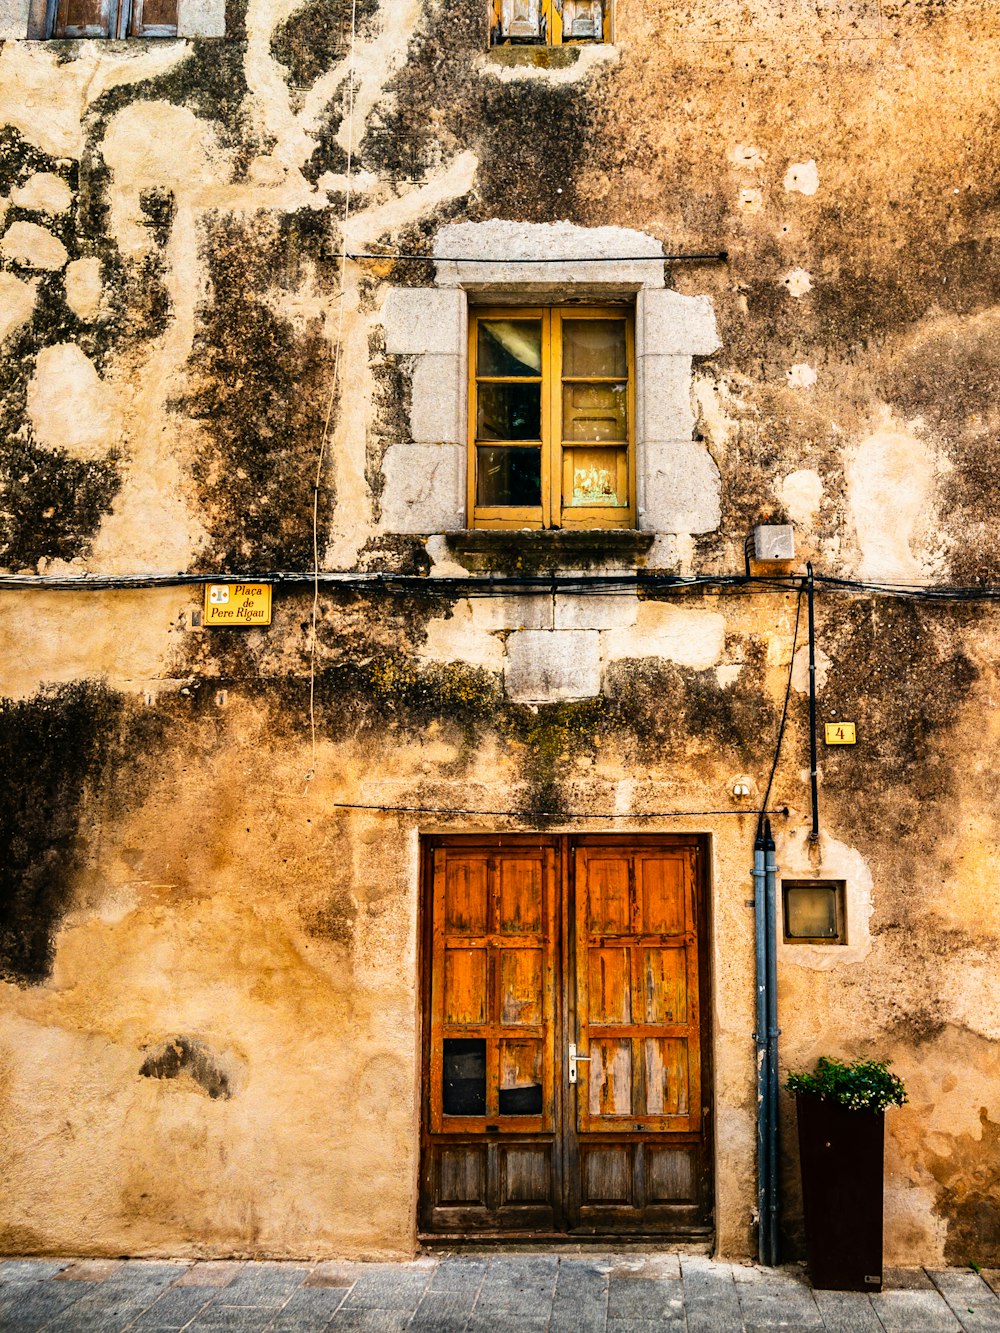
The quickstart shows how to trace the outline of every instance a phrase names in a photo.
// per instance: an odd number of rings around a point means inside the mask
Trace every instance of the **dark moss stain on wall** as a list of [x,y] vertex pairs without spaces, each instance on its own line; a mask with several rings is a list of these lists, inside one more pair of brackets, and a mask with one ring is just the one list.
[[427,4],[421,29],[411,47],[407,64],[386,90],[394,98],[370,125],[362,146],[361,165],[395,179],[413,179],[467,148],[479,158],[475,192],[466,215],[475,220],[502,218],[541,222],[574,215],[576,174],[589,159],[592,126],[590,108],[595,95],[594,83],[559,84],[538,80],[505,81],[479,68],[488,40],[485,6],[440,7]]
[[833,661],[820,700],[821,720],[851,719],[857,722],[859,744],[841,751],[830,749],[824,754],[824,786],[828,795],[857,813],[858,794],[864,797],[863,823],[880,840],[915,829],[924,801],[941,802],[948,796],[952,779],[951,765],[939,763],[935,739],[954,724],[980,673],[962,644],[983,611],[975,606],[952,605],[941,607],[889,598],[837,599],[836,608],[824,608],[818,640]]
[[[3,267],[37,283],[34,317],[8,339],[0,363],[0,565],[15,569],[35,569],[41,559],[71,560],[84,553],[121,486],[117,460],[78,460],[63,451],[44,449],[35,441],[27,411],[27,394],[39,351],[47,346],[73,341],[99,365],[107,349],[108,336],[102,329],[83,325],[67,304],[63,272],[20,273],[17,264],[7,263]],[[25,141],[17,131],[8,126],[0,131],[0,194],[6,194],[40,171],[62,179],[76,199],[79,186],[78,166],[49,156]],[[77,212],[71,208],[57,218],[23,209],[8,210],[3,227],[22,220],[42,226],[64,243],[70,260],[79,257],[85,246],[77,233]]]
[[337,62],[349,57],[351,48],[352,7],[357,28],[357,41],[362,43],[370,26],[369,20],[379,11],[379,0],[348,0],[309,0],[276,28],[271,41],[271,55],[288,69],[290,86],[297,88],[307,88]]
[[185,1076],[210,1098],[228,1100],[233,1095],[229,1074],[214,1053],[198,1040],[181,1035],[173,1038],[148,1053],[139,1070],[140,1076],[164,1080],[172,1080]]
[[[264,239],[265,262],[261,263],[260,240],[253,227],[219,217],[209,227],[204,246],[212,284],[212,298],[203,310],[190,365],[198,387],[184,406],[190,415],[203,423],[204,442],[193,471],[202,491],[203,510],[212,541],[204,559],[211,567],[234,571],[309,568],[313,560],[313,486],[333,377],[329,346],[318,320],[301,335],[256,295],[275,275],[266,259],[270,236]],[[321,488],[318,516],[320,533],[328,531],[332,501],[330,485]]]
[[100,818],[112,818],[139,794],[137,755],[148,765],[161,731],[153,715],[139,715],[122,697],[92,683],[77,683],[25,701],[0,701],[0,977],[24,985],[44,982],[51,968],[54,932],[71,903],[74,873],[85,863],[90,819],[98,820],[95,801],[101,799]]
[[981,1136],[968,1134],[952,1137],[948,1154],[928,1153],[927,1165],[938,1186],[938,1196],[934,1210],[948,1222],[944,1256],[948,1264],[964,1267],[973,1261],[981,1267],[992,1268],[1000,1267],[1000,1199],[996,1187],[996,1165],[1000,1158],[1000,1124],[990,1119],[986,1106],[980,1109]]

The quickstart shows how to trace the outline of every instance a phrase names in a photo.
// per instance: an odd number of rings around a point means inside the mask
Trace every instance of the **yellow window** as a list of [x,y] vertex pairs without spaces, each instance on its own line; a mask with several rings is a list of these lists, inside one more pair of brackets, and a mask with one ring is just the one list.
[[490,0],[491,45],[560,45],[587,42],[611,43],[612,39],[612,0]]
[[514,528],[634,527],[634,357],[632,316],[628,307],[601,307],[476,309],[470,317],[470,423],[469,512],[473,527]]

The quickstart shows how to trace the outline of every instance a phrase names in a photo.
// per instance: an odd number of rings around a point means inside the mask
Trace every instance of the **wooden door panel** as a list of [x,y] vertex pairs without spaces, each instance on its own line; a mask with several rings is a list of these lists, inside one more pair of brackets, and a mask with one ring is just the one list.
[[444,928],[449,936],[463,935],[482,936],[487,932],[487,878],[488,864],[485,855],[475,857],[449,858],[446,863],[444,879],[445,889],[444,914]]
[[588,963],[589,973],[588,983],[590,1023],[605,1026],[631,1023],[632,1013],[631,952],[626,948],[608,948],[596,947],[591,949]]
[[497,868],[499,883],[499,919],[497,928],[504,934],[536,936],[543,932],[544,894],[542,884],[542,867],[539,860],[518,858],[501,860]]
[[487,951],[483,949],[450,948],[444,952],[444,991],[443,1020],[449,1026],[479,1026],[487,1021]]
[[674,1116],[687,1118],[689,1110],[689,1087],[688,1048],[686,1040],[647,1038],[643,1040],[646,1104],[644,1110],[647,1116]]
[[645,1024],[686,1026],[688,1021],[688,998],[689,984],[687,950],[683,948],[642,947],[635,952],[639,973],[638,993],[642,996],[641,1010],[635,1016],[637,1021]]
[[537,1025],[543,1021],[544,1001],[544,955],[541,949],[525,950],[504,949],[500,957],[500,981],[501,989],[500,1022],[502,1026]]
[[635,932],[649,935],[674,936],[683,934],[687,928],[687,891],[686,858],[682,855],[672,854],[659,856],[635,856],[635,865],[637,918],[635,922]]
[[[540,1233],[631,1235],[702,1234],[709,1209],[707,1141],[702,1115],[701,930],[695,842],[687,838],[512,837],[436,839],[427,850],[425,1126],[421,1178],[421,1222],[424,1232],[449,1235]],[[566,1044],[575,1040],[581,1061],[575,1086],[564,1086]]]
[[[578,1132],[693,1132],[700,1127],[700,1110],[698,1005],[698,942],[691,849],[644,851],[624,847],[609,849],[578,848],[575,857],[577,908],[577,1012],[581,1054],[590,1056],[589,1071],[580,1075],[589,1088],[578,1100]],[[614,948],[608,945],[613,926]]]

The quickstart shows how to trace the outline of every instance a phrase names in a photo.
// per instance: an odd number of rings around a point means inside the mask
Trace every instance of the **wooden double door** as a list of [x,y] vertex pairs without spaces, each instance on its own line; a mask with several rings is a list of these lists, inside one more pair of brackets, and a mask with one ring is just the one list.
[[709,1052],[702,1000],[707,994],[702,845],[694,837],[517,836],[428,838],[424,845],[423,1106],[420,1230],[426,1236],[705,1236],[711,1223]]

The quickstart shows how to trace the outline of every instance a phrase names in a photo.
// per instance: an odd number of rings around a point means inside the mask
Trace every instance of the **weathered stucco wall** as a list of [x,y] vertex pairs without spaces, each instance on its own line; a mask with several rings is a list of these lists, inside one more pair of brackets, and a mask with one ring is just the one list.
[[[796,523],[798,559],[831,574],[907,583],[996,579],[997,354],[995,264],[1000,28],[989,4],[720,5],[618,0],[615,47],[538,65],[485,53],[485,4],[361,2],[352,82],[344,2],[229,0],[225,39],[117,44],[5,41],[0,49],[0,559],[8,571],[39,574],[309,570],[316,542],[324,568],[453,573],[464,569],[439,536],[401,535],[392,461],[399,446],[442,447],[412,423],[423,368],[385,337],[391,290],[443,282],[431,261],[343,261],[344,250],[428,254],[446,224],[506,221],[631,229],[670,251],[727,249],[728,263],[669,265],[668,287],[710,303],[722,347],[690,367],[693,466],[676,479],[692,490],[644,559],[671,572],[739,572],[747,530],[762,518]],[[4,898],[0,910],[0,1248],[33,1251],[319,1254],[405,1252],[414,1246],[418,1116],[417,853],[419,831],[575,827],[571,813],[615,812],[614,828],[711,833],[717,1233],[724,1254],[751,1253],[754,1153],[751,816],[629,821],[652,810],[734,810],[733,782],[766,786],[791,652],[795,597],[784,594],[579,605],[323,591],[316,635],[315,751],[308,728],[312,597],[279,590],[269,631],[199,630],[191,590],[67,592],[1,589]],[[999,624],[991,608],[828,593],[820,597],[821,718],[856,718],[859,746],[822,755],[823,842],[808,849],[807,743],[800,662],[775,794],[781,866],[848,879],[850,947],[781,950],[783,1058],[797,1066],[822,1053],[891,1056],[912,1097],[889,1121],[888,1257],[899,1262],[999,1263],[996,803],[992,773]],[[336,802],[523,811],[503,820],[345,812]],[[790,1241],[798,1239],[794,1153],[789,1149],[785,1207]]]

